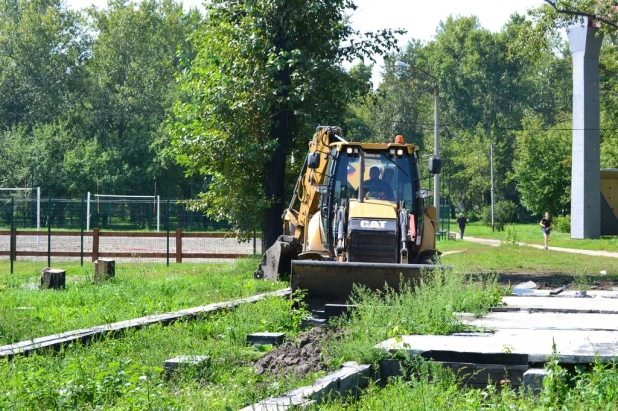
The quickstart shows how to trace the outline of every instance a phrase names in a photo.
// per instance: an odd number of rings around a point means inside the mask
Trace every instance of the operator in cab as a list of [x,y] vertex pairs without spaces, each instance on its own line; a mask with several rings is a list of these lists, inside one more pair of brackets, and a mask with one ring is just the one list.
[[380,169],[376,166],[372,166],[369,171],[370,178],[364,182],[363,186],[366,194],[366,198],[390,201],[394,201],[394,194],[392,189],[390,185],[385,181],[379,178],[380,176]]

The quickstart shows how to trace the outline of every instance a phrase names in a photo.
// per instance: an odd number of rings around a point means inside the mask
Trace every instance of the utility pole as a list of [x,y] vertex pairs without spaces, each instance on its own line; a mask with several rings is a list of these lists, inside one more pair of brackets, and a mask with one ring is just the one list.
[[[434,86],[434,156],[439,159],[439,150],[440,146],[439,139],[439,124],[440,120],[439,115],[439,87],[437,83]],[[434,174],[434,206],[436,209],[436,219],[438,223],[438,230],[440,230],[440,174]]]
[[491,219],[492,233],[494,230],[494,222],[495,224],[494,215],[494,183],[493,162],[493,143],[490,143],[490,168],[491,190]]

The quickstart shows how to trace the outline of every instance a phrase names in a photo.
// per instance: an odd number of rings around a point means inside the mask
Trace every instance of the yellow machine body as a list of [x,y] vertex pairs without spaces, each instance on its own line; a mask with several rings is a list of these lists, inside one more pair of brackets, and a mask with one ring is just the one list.
[[398,288],[401,281],[413,281],[419,278],[423,268],[431,270],[434,258],[437,254],[435,208],[423,204],[430,192],[421,188],[421,180],[418,170],[419,159],[416,145],[399,143],[369,143],[347,142],[342,139],[340,129],[336,127],[319,127],[309,145],[309,152],[295,188],[293,197],[283,216],[284,233],[276,244],[268,249],[255,276],[275,280],[280,274],[290,273],[292,290],[303,289],[309,298],[322,299],[326,302],[345,302],[355,283],[372,289],[385,287]]

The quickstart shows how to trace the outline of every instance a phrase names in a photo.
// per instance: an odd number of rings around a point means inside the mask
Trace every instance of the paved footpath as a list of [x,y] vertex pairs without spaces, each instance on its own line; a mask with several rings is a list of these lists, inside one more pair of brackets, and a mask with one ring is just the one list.
[[[570,248],[554,247],[550,246],[548,250],[593,256],[616,258],[618,258],[618,252],[601,251],[593,250],[574,249]],[[494,246],[499,246],[502,242],[498,240],[465,236],[463,241],[467,241],[482,244]],[[540,245],[523,243],[517,243],[521,246],[525,246],[540,249],[544,249],[544,246]]]

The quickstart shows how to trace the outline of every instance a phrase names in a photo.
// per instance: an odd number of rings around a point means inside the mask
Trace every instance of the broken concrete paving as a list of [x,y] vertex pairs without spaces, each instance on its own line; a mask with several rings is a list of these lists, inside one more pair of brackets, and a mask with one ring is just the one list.
[[247,337],[247,344],[260,345],[273,345],[277,346],[282,344],[285,338],[285,333],[267,332],[256,332],[258,333],[249,334]]
[[523,376],[523,380],[522,384],[525,390],[529,390],[532,394],[537,395],[542,391],[543,387],[543,381],[548,374],[547,370],[539,368],[532,368],[525,372]]
[[[544,369],[529,369],[529,365],[546,363],[554,354],[562,364],[589,364],[595,361],[614,362],[618,355],[618,301],[609,298],[617,293],[604,291],[591,292],[591,298],[581,299],[573,298],[574,293],[567,293],[565,297],[550,295],[550,290],[534,290],[521,288],[526,294],[502,298],[504,303],[505,312],[494,312],[478,319],[460,313],[459,318],[470,325],[495,329],[491,332],[472,332],[445,336],[425,335],[404,336],[384,341],[376,346],[393,354],[407,353],[411,356],[421,356],[427,359],[432,359],[451,369],[457,374],[468,372],[472,378],[466,383],[474,387],[482,387],[489,382],[507,381],[515,388],[521,383],[534,393],[541,389]],[[293,407],[304,407],[318,403],[329,395],[351,394],[363,387],[372,378],[378,378],[385,381],[390,377],[401,375],[403,371],[401,363],[396,360],[384,360],[374,374],[369,366],[346,365],[348,369],[362,367],[362,378],[355,372],[344,368],[317,381],[311,386],[300,388],[289,392],[280,397],[267,399],[244,409],[246,411],[284,410]]]
[[191,368],[208,367],[210,364],[210,356],[199,356],[195,355],[191,356],[185,355],[180,356],[164,361],[164,370],[168,376],[172,376],[174,373],[180,369],[187,368]]
[[310,386],[303,387],[290,391],[279,397],[268,398],[257,403],[242,409],[241,411],[263,411],[286,410],[293,407],[304,407],[313,404],[318,404],[330,398],[344,398],[358,395],[358,391],[367,387],[372,376],[370,365],[360,365],[355,362],[348,362],[343,364],[342,368],[326,376],[319,378]]
[[385,341],[378,346],[391,352],[404,351],[414,356],[427,351],[440,350],[466,355],[483,354],[515,353],[528,355],[529,363],[545,363],[552,354],[552,347],[555,342],[559,362],[567,364],[588,364],[597,360],[604,362],[613,362],[618,356],[618,301],[606,298],[610,294],[606,292],[591,292],[591,298],[581,299],[560,296],[550,297],[547,290],[528,290],[533,294],[537,295],[544,291],[548,294],[531,298],[520,296],[504,297],[505,307],[498,307],[495,311],[514,311],[512,312],[493,312],[481,318],[475,319],[467,318],[463,319],[464,323],[493,331],[489,332],[442,336],[424,335],[404,336],[398,341],[394,339]]

